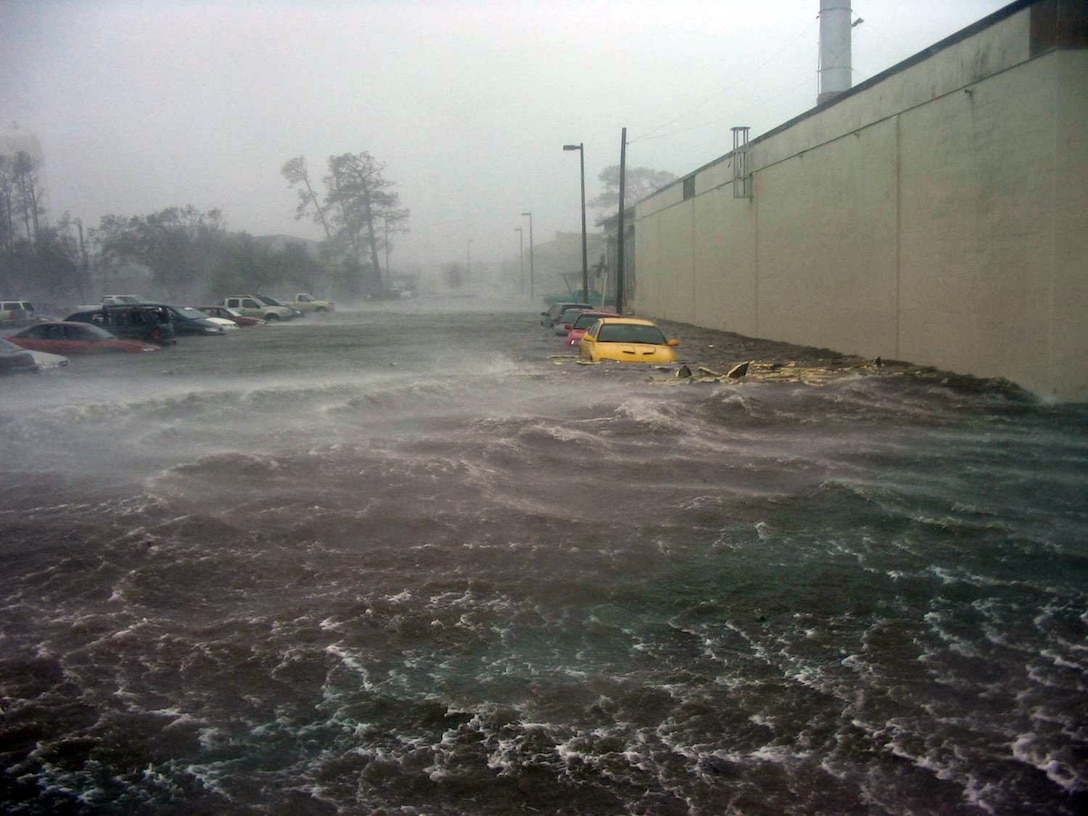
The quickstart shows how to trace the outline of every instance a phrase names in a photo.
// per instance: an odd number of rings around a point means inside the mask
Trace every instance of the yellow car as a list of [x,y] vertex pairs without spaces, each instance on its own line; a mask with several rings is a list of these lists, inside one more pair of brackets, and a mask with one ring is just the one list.
[[637,318],[605,317],[595,322],[587,331],[579,343],[579,353],[582,358],[595,362],[606,360],[660,364],[676,361],[675,347],[679,345],[679,339],[667,339],[660,327],[651,321]]

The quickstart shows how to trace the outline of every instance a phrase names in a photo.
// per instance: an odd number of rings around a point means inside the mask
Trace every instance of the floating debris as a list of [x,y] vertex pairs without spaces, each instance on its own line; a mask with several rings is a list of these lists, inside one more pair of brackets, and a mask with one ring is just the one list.
[[733,366],[726,375],[729,379],[738,379],[746,376],[752,361],[747,361]]

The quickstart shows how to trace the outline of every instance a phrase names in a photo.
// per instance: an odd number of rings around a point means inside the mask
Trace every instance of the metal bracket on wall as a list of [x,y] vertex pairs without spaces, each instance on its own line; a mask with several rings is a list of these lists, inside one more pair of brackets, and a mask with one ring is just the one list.
[[753,195],[753,189],[752,176],[748,168],[748,141],[749,127],[745,126],[732,127],[733,139],[732,164],[733,168],[733,190],[734,198],[752,199]]

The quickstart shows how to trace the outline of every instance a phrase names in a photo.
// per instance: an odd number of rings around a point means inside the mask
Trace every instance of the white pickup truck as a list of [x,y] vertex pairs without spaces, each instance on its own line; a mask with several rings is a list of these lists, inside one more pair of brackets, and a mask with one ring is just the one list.
[[225,296],[222,305],[235,310],[246,316],[261,318],[269,322],[288,319],[293,315],[288,307],[268,305],[252,295]]
[[331,301],[318,299],[308,293],[303,292],[296,294],[292,303],[294,307],[306,312],[322,313],[335,311],[335,304]]
[[119,295],[104,295],[102,299],[102,305],[135,304],[139,304],[147,302],[145,298],[134,294],[121,294]]

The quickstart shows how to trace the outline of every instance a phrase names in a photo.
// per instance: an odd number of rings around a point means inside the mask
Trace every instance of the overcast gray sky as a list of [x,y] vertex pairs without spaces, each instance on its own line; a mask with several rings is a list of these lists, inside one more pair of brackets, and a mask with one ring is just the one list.
[[[489,0],[248,2],[161,0],[0,0],[0,127],[31,130],[42,143],[50,217],[68,212],[93,226],[103,214],[142,215],[174,205],[222,209],[230,229],[320,238],[313,223],[294,220],[295,196],[279,173],[285,160],[304,154],[315,178],[323,174],[328,155],[366,151],[382,162],[411,214],[410,229],[392,254],[393,265],[461,260],[471,239],[473,260],[495,261],[518,254],[515,226],[529,226],[521,212],[533,211],[535,240],[580,229],[578,153],[561,151],[563,143],[585,143],[587,199],[599,192],[597,174],[619,161],[621,128],[628,128],[627,163],[683,175],[731,150],[734,125],[748,125],[753,138],[814,106],[817,92],[819,0],[600,2]],[[1005,0],[854,0],[853,77],[856,84],[1008,4]]]

